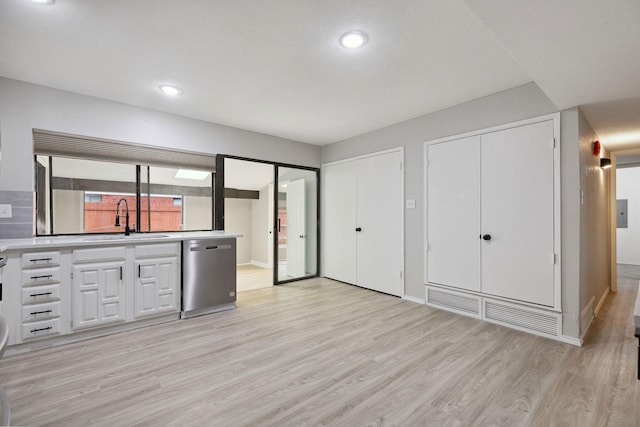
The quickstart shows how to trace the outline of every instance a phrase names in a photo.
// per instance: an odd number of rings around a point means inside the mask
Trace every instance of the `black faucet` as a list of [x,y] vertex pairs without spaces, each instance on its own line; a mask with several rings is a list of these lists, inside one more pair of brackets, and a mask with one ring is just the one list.
[[120,225],[119,211],[121,202],[125,201],[126,212],[125,221],[125,236],[126,236],[130,235],[129,218],[129,212],[127,200],[125,198],[121,198],[117,203],[116,213],[115,224],[116,227],[119,227]]

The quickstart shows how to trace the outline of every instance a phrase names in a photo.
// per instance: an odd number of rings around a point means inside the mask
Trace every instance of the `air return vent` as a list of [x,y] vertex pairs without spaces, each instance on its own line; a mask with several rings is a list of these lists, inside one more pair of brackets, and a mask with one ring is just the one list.
[[560,314],[547,313],[525,307],[519,307],[485,299],[484,302],[484,317],[486,320],[523,330],[542,335],[547,335],[556,337],[560,335]]
[[427,304],[459,313],[479,318],[481,317],[481,311],[480,298],[469,296],[461,295],[457,293],[447,292],[428,286],[427,289]]

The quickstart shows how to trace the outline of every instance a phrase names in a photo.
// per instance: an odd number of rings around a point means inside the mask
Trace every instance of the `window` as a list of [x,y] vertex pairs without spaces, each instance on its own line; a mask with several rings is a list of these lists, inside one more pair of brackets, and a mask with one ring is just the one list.
[[[131,230],[141,232],[212,230],[212,172],[206,172],[203,179],[175,178],[179,168],[163,167],[65,157],[37,155],[36,160],[36,197],[37,235],[97,233],[120,233],[124,231],[126,214],[128,210]],[[117,213],[120,217],[119,226],[115,226]]]

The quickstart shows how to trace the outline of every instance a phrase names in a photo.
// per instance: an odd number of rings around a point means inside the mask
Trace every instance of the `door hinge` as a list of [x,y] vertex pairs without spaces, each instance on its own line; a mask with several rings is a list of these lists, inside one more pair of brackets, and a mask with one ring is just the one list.
[[400,170],[404,169],[403,168],[403,163],[400,163]]
[[403,273],[404,272],[400,271],[400,278],[403,278]]
[[71,320],[70,323],[70,328],[73,328],[73,320]]
[[557,141],[555,137],[552,140],[552,147],[555,149],[557,145]]
[[553,256],[553,263],[554,265],[557,264],[558,260],[558,255],[554,253]]
[[72,281],[74,276],[73,273],[74,272],[71,272],[71,277]]
[[428,243],[424,246],[426,246],[426,250],[427,252],[430,251],[430,244]]

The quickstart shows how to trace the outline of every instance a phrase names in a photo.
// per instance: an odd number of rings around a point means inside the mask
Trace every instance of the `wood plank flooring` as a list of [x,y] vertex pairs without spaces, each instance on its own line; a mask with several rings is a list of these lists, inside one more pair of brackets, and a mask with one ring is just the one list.
[[12,402],[12,422],[17,425],[100,426],[312,426],[317,425],[476,426],[640,426],[640,381],[636,380],[636,345],[630,316],[639,281],[621,278],[618,293],[610,296],[586,339],[585,345],[580,348],[325,279],[315,279],[240,293],[237,309],[192,319],[172,322],[45,350],[4,358],[0,363],[0,382]]
[[237,265],[237,292],[241,292],[264,288],[273,287],[273,270],[264,268],[249,264]]

